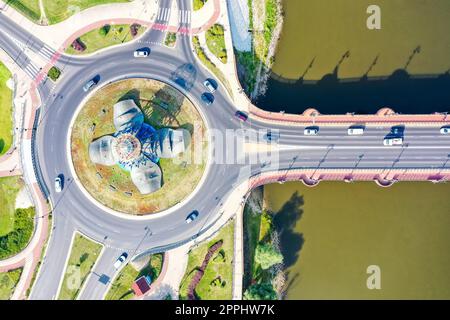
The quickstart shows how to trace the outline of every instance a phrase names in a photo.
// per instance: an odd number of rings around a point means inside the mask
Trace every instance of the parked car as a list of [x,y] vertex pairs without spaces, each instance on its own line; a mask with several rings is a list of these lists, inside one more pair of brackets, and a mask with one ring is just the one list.
[[55,178],[55,191],[56,193],[60,193],[61,192],[63,188],[63,185],[62,176],[60,175]]
[[279,133],[270,131],[268,131],[268,133],[264,135],[264,139],[265,139],[269,142],[274,141],[278,141],[280,136],[279,137]]
[[87,92],[94,86],[98,83],[98,79],[97,81],[96,78],[92,78],[94,79],[89,80],[83,87],[84,92]]
[[125,252],[121,254],[114,264],[114,268],[117,269],[119,269],[122,264],[124,263],[128,256],[129,255]]
[[445,126],[440,129],[440,133],[446,135],[450,134],[450,126]]
[[148,57],[149,55],[149,50],[146,48],[142,48],[134,51],[134,56],[135,58],[139,58]]
[[403,145],[403,138],[399,137],[395,138],[385,138],[383,142],[384,145],[387,146]]
[[247,121],[248,117],[249,116],[245,113],[241,111],[237,111],[235,114],[235,116],[239,119],[243,121]]
[[212,93],[214,93],[216,91],[217,87],[217,85],[210,79],[206,79],[203,83],[204,86]]
[[187,217],[185,221],[189,224],[190,223],[196,219],[199,215],[199,212],[196,210],[194,210],[194,211],[190,213]]
[[348,128],[348,135],[362,135],[364,134],[365,128],[361,126],[353,126]]
[[319,131],[319,127],[306,127],[304,130],[304,135],[309,136],[313,136],[318,135]]
[[206,92],[201,95],[201,99],[207,106],[211,105],[214,101],[214,96],[210,93],[209,93]]

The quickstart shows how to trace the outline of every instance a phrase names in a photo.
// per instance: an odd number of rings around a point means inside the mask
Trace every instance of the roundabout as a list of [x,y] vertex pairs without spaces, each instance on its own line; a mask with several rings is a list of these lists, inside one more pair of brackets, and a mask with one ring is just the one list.
[[141,78],[120,80],[101,87],[88,97],[79,107],[71,125],[72,130],[70,134],[71,160],[77,180],[93,199],[102,205],[115,211],[123,213],[142,215],[161,212],[183,201],[198,185],[205,171],[208,157],[207,128],[199,111],[191,101],[174,87],[159,81]]

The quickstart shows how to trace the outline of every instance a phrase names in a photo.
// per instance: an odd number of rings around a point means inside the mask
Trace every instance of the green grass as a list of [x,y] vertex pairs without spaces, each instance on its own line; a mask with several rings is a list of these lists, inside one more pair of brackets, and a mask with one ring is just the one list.
[[222,63],[227,64],[227,53],[225,43],[224,32],[224,28],[221,24],[216,24],[207,30],[206,35],[206,42],[209,49]]
[[22,179],[18,175],[13,177],[6,177],[0,178],[0,207],[1,205],[0,214],[0,237],[6,235],[14,229],[14,224],[15,204],[17,195],[20,190],[24,184]]
[[194,11],[201,9],[208,0],[194,0],[193,5]]
[[129,2],[132,0],[43,0],[46,16],[50,24],[54,24],[62,21],[68,18],[72,15],[83,10],[97,5],[113,3],[118,3]]
[[[8,88],[6,84],[7,80],[11,78],[11,72],[7,69],[5,65],[0,62],[0,156],[4,154],[8,151],[11,146],[13,139],[13,133],[12,128],[13,124],[12,105],[12,90]],[[0,235],[1,233],[1,225],[0,227]]]
[[[439,75],[449,71],[450,41],[448,34],[450,27],[450,2],[446,0],[425,1],[421,0],[396,1],[388,0],[361,0],[357,1],[351,0],[283,0],[285,16],[281,39],[277,51],[273,71],[278,75],[288,79],[297,79],[307,71],[303,79],[315,81],[321,79],[326,75],[332,73],[346,52],[349,51],[350,56],[341,63],[338,72],[339,79],[360,78],[365,74],[369,77],[384,77],[389,76],[399,69],[405,69],[409,58],[414,56],[405,70],[411,75],[429,74]],[[370,16],[365,12],[370,4],[378,4],[381,9],[381,30],[367,30],[366,19]],[[414,55],[413,51],[420,46],[420,52]],[[308,67],[313,60],[312,68]]]
[[[284,232],[280,234],[280,243],[287,267],[289,288],[287,294],[288,299],[450,299],[450,275],[449,271],[450,257],[450,198],[450,184],[433,184],[429,182],[400,182],[389,188],[381,188],[372,182],[360,182],[349,184],[341,182],[322,182],[315,188],[305,187],[301,182],[281,184],[265,185],[265,198],[268,205],[275,213],[274,224]],[[378,265],[381,270],[381,290],[369,290],[366,286],[368,275],[366,271],[369,265]]]
[[41,16],[41,14],[39,4],[39,0],[6,0],[5,2],[9,5],[17,10],[34,22],[38,22]]
[[[231,300],[232,296],[232,264],[234,253],[234,221],[230,221],[227,225],[223,227],[217,235],[211,240],[191,250],[189,254],[188,265],[180,287],[180,299],[187,299],[187,289],[196,269],[200,267],[210,246],[222,239],[224,244],[211,259],[205,270],[205,272],[195,291],[198,297],[203,300]],[[211,284],[219,278],[224,286],[220,284],[215,286]],[[224,259],[220,258],[224,254]]]
[[69,259],[66,268],[58,299],[63,300],[75,300],[78,294],[100,254],[102,249],[102,245],[87,238],[76,232],[72,246]]
[[[85,44],[86,50],[81,52],[76,50],[71,46],[66,49],[66,53],[76,55],[80,55],[92,53],[101,49],[112,46],[128,42],[133,40],[130,30],[130,25],[126,24],[110,25],[109,30],[106,34],[104,32],[105,28],[103,27],[92,30],[85,34],[80,37],[81,42]],[[136,37],[140,35],[147,29],[143,26],[141,26]]]
[[13,293],[15,287],[19,281],[22,272],[22,268],[17,269],[6,272],[0,273],[0,300],[9,300]]
[[[153,80],[143,79],[129,79],[116,82],[103,88],[90,98],[76,119],[72,133],[72,159],[79,178],[87,190],[99,201],[105,205],[119,211],[134,214],[146,214],[158,212],[179,203],[195,189],[203,174],[206,164],[208,145],[206,137],[206,128],[200,115],[193,104],[178,91],[164,83]],[[161,159],[159,164],[163,173],[163,181],[162,188],[153,193],[144,195],[140,193],[132,181],[129,173],[118,166],[107,166],[95,165],[90,159],[88,151],[89,144],[94,140],[104,135],[110,134],[115,132],[113,121],[113,105],[121,99],[134,99],[145,115],[145,122],[158,129],[162,127],[185,128],[191,132],[192,136],[189,152],[180,155],[173,159]],[[203,159],[198,160],[195,148],[200,148],[203,153]],[[163,101],[169,105],[166,111],[159,104]],[[109,188],[110,184],[115,186],[116,192]],[[91,131],[92,123],[96,123],[95,130]],[[97,177],[97,172],[101,173],[101,178]],[[124,192],[132,192],[131,197]],[[186,160],[186,166],[181,165]]]
[[193,44],[194,49],[196,53],[196,54],[205,67],[215,74],[215,75],[222,83],[225,87],[229,94],[233,97],[231,87],[228,81],[223,74],[217,67],[214,63],[209,60],[200,44],[198,37],[199,36],[195,36],[192,38]]
[[165,45],[169,47],[174,47],[176,43],[177,35],[176,33],[172,32],[167,32],[165,40]]
[[136,270],[130,263],[125,266],[114,280],[104,300],[126,300],[130,299],[134,297],[134,293],[132,289],[133,282],[142,276],[150,275],[153,283],[156,280],[160,273],[162,268],[163,256],[162,254],[156,254],[151,256],[148,264],[140,271]]
[[14,222],[13,229],[8,233],[0,237],[0,259],[4,259],[12,256],[18,253],[24,249],[28,244],[34,229],[34,219],[35,211],[34,206],[26,209],[16,209],[14,215]]

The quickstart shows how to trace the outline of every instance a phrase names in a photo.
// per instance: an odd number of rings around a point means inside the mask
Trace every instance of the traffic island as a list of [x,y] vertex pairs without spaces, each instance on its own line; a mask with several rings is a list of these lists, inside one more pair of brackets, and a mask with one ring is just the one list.
[[162,82],[148,79],[128,79],[115,82],[100,89],[91,96],[81,108],[74,122],[71,137],[71,153],[73,166],[79,182],[92,197],[103,205],[117,212],[139,215],[156,213],[167,209],[179,203],[195,190],[201,179],[206,167],[207,151],[206,126],[200,114],[192,102],[176,89]]

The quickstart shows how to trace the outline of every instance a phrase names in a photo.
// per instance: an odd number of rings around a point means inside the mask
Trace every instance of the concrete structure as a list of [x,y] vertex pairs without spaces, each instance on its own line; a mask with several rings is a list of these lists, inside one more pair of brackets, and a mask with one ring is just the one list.
[[190,143],[190,133],[184,129],[179,129],[175,130],[166,128],[156,130],[152,127],[144,122],[144,115],[132,99],[117,102],[113,109],[114,125],[117,131],[115,134],[104,136],[92,142],[89,147],[89,153],[91,161],[101,165],[110,166],[118,164],[121,168],[130,172],[132,181],[142,194],[150,194],[160,189],[162,172],[157,164],[160,158],[173,158],[186,151]]

